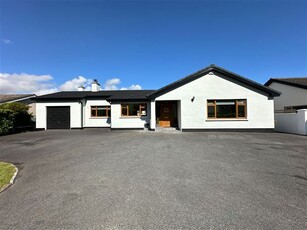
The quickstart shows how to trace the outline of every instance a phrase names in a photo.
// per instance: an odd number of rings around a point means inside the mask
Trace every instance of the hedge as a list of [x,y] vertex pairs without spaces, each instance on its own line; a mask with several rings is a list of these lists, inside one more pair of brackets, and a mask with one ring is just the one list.
[[31,119],[32,115],[28,113],[29,106],[26,105],[18,102],[13,102],[11,103],[5,103],[0,105],[0,135],[6,135],[4,134],[14,133],[18,127],[29,127],[33,125],[33,123]]

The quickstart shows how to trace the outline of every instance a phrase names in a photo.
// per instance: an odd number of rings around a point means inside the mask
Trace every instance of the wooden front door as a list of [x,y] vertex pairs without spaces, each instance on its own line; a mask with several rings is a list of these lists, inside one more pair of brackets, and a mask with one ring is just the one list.
[[160,116],[159,125],[162,127],[169,127],[173,126],[173,119],[172,108],[172,104],[168,103],[164,103],[166,104],[161,104],[160,109]]

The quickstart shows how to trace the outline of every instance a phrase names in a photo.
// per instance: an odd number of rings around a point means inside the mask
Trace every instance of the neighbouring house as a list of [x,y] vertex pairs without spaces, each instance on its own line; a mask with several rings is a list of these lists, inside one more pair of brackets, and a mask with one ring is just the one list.
[[301,78],[270,78],[264,85],[267,86],[282,93],[280,97],[274,99],[274,109],[275,113],[294,112],[299,109],[307,109],[307,77],[303,77]]
[[25,104],[29,106],[29,108],[28,112],[33,115],[33,116],[35,119],[36,111],[35,103],[34,98],[37,96],[34,94],[0,94],[0,104],[8,103],[13,102],[19,102]]
[[303,77],[299,78],[271,78],[264,84],[267,86],[282,93],[280,97],[274,99],[275,125],[275,130],[280,132],[293,133],[298,134],[307,135],[307,77]]
[[78,91],[60,92],[36,97],[36,111],[37,116],[36,125],[37,129],[62,129],[96,127],[107,127],[114,129],[138,128],[143,129],[147,127],[152,130],[165,127],[175,127],[182,131],[201,130],[251,130],[272,131],[274,127],[274,103],[273,98],[280,95],[279,92],[215,65],[211,65],[203,69],[157,90],[115,90],[111,91],[101,90],[99,84],[96,80],[92,83],[92,91],[84,91],[84,87],[79,87]]

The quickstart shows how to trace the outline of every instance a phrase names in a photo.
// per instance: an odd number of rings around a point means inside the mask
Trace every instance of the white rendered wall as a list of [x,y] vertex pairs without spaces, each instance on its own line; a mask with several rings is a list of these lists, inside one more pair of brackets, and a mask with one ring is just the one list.
[[150,129],[154,130],[156,127],[156,109],[155,102],[153,101],[151,102],[150,103]]
[[[111,128],[144,128],[145,124],[150,123],[150,107],[149,109],[150,103],[147,103],[147,116],[135,117],[129,117],[121,116],[121,103],[112,103],[111,106],[112,115],[111,120]],[[128,104],[131,102],[123,102],[123,104]]]
[[296,134],[307,135],[307,109],[301,109],[303,110],[298,110],[297,113],[276,113],[275,116],[275,130],[279,132],[291,133]]
[[278,97],[274,98],[274,108],[276,112],[280,112],[284,111],[284,107],[290,106],[307,105],[307,90],[283,84],[277,83],[278,82],[274,82],[268,86],[271,88],[280,91],[282,94]]
[[181,101],[177,101],[177,112],[178,126],[179,129],[182,130],[181,119]]
[[82,109],[81,104],[80,102],[56,102],[58,103],[53,102],[47,103],[49,102],[37,102],[36,105],[36,128],[42,129],[40,128],[46,129],[47,127],[47,107],[50,106],[70,106],[70,124],[71,128],[82,128],[81,117],[81,113]]
[[[256,129],[274,129],[274,104],[272,99],[268,99],[268,96],[259,93],[233,82],[213,74],[208,74],[156,98],[156,101],[173,100],[180,100],[181,120],[181,129]],[[247,99],[247,119],[231,119],[217,120],[207,119],[207,100],[212,99]],[[193,102],[191,100],[194,96],[195,98]]]
[[[105,100],[87,100],[89,101],[84,101],[84,111],[83,109],[84,117],[84,127],[110,127],[111,118],[91,117],[91,106],[110,106],[110,103]],[[111,113],[112,115],[112,111],[111,109]]]

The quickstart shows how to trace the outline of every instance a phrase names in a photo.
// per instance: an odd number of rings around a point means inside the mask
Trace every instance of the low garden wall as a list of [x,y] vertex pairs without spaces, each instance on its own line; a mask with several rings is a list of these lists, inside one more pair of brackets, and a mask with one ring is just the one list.
[[275,131],[280,132],[290,133],[303,135],[307,135],[307,109],[296,110],[298,111],[295,113],[279,113],[275,114]]

